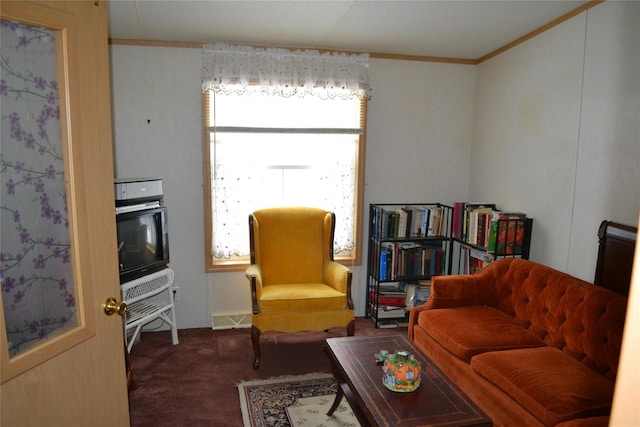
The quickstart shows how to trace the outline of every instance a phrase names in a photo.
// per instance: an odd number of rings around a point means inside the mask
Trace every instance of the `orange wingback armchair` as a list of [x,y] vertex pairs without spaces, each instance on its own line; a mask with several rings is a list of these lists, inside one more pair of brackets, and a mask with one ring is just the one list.
[[260,363],[260,347],[259,340],[261,333],[272,331],[289,333],[307,331],[322,331],[335,328],[346,328],[348,337],[355,334],[355,317],[351,295],[351,283],[352,275],[348,268],[333,260],[333,245],[335,225],[335,215],[322,209],[305,207],[287,207],[258,210],[249,215],[251,265],[245,272],[250,281],[253,311],[251,337],[255,355],[253,366],[257,369]]

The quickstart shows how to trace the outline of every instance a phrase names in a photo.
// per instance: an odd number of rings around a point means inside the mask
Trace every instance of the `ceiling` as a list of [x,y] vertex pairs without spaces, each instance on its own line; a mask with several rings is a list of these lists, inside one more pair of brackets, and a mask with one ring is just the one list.
[[348,0],[330,1],[308,0],[287,1],[215,0],[210,1],[174,0],[109,0],[109,38],[157,41],[206,43],[218,42],[296,48],[311,48],[363,52],[379,54],[418,56],[477,60],[577,9],[590,2],[569,0],[502,0],[498,1],[476,0]]

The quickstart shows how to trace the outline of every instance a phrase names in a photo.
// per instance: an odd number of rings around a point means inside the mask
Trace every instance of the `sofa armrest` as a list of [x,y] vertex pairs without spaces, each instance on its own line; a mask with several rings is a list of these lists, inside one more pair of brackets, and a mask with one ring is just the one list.
[[478,295],[478,284],[477,275],[454,275],[450,276],[437,276],[432,278],[430,298],[423,306],[425,309],[438,308],[448,308],[474,305]]
[[325,263],[324,272],[324,277],[326,284],[340,292],[345,293],[347,297],[347,304],[350,309],[353,309],[353,304],[351,296],[351,287],[352,273],[347,267],[334,261]]
[[461,307],[474,305],[493,306],[497,306],[497,299],[495,287],[495,277],[490,267],[480,272],[466,275],[434,276],[431,282],[431,292],[428,301],[423,305],[411,308],[409,317],[408,334],[411,340],[413,333],[413,328],[418,322],[419,313],[425,310],[431,309]]
[[413,340],[413,334],[414,326],[417,325],[418,317],[420,312],[427,309],[425,304],[420,306],[416,306],[411,308],[409,313],[408,332],[408,336],[409,340]]
[[262,286],[261,269],[259,265],[253,264],[245,271],[245,275],[250,281],[252,304],[252,310],[253,314],[259,314],[259,308],[258,301],[260,292],[261,294]]

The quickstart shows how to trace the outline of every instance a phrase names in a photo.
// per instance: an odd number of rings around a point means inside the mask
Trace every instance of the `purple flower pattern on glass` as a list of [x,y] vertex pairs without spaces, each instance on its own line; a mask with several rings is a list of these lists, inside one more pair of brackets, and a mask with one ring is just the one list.
[[1,220],[0,281],[11,357],[29,348],[56,332],[77,325],[69,235],[60,125],[60,115],[56,67],[55,38],[50,30],[3,19],[0,23],[0,93],[2,129],[0,144],[0,216]]

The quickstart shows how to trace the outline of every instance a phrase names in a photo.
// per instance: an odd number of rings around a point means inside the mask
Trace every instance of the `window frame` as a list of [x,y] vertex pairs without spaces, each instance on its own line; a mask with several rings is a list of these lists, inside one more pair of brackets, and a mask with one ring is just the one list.
[[[202,157],[203,167],[203,197],[205,244],[205,273],[218,272],[243,271],[250,265],[249,258],[245,261],[231,260],[216,260],[211,256],[212,250],[213,223],[212,200],[213,191],[212,186],[212,171],[209,135],[208,129],[211,125],[209,121],[210,113],[209,109],[210,91],[203,91],[202,96],[202,137],[203,153]],[[335,261],[347,266],[358,266],[362,264],[362,244],[363,228],[365,163],[366,145],[366,131],[368,100],[365,98],[360,101],[361,119],[360,125],[363,131],[359,136],[358,151],[356,157],[356,184],[354,226],[355,234],[355,247],[351,252],[350,256],[336,256]]]

